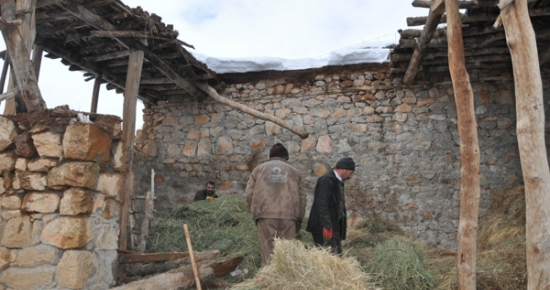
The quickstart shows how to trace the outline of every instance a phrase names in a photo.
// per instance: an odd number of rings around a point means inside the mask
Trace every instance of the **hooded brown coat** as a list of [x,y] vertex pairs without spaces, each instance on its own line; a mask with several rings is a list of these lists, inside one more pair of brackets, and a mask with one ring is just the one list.
[[302,183],[302,177],[301,172],[287,163],[281,158],[273,157],[268,161],[260,165],[254,169],[247,184],[246,191],[246,198],[249,209],[255,221],[261,218],[272,219],[290,219],[301,222],[305,214],[306,200],[306,193]]

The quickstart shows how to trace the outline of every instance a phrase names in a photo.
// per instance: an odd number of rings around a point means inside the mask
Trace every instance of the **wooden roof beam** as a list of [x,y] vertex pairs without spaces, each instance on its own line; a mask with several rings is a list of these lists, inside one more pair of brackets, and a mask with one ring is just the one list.
[[435,32],[440,20],[442,16],[445,11],[445,4],[444,0],[435,0],[433,3],[421,35],[417,40],[417,47],[416,47],[403,80],[403,84],[410,84],[414,79],[421,65],[422,59],[429,44]]
[[[494,22],[498,17],[494,15],[484,15],[486,14],[469,16],[461,13],[461,20],[463,24],[468,23],[479,22],[490,21]],[[407,17],[407,26],[415,26],[424,25],[426,22],[428,17]],[[550,16],[550,8],[542,8],[540,9],[533,9],[529,10],[530,17],[543,16]],[[446,17],[445,15],[441,17],[440,23],[446,23]]]
[[130,54],[130,50],[123,50],[121,51],[117,51],[104,54],[100,55],[88,56],[82,58],[87,61],[98,62],[117,58],[126,57]]
[[[143,51],[146,60],[169,78],[180,87],[187,91],[192,95],[200,99],[204,99],[204,94],[199,91],[196,87],[182,77],[176,72],[157,55],[141,43],[125,39],[119,39],[115,37],[113,38],[115,39],[129,48],[138,49]],[[100,30],[109,31],[117,31],[118,29],[110,23],[85,7],[75,2],[71,2],[67,5],[64,0],[53,0],[58,6],[64,9],[78,18]]]
[[[61,47],[57,46],[51,41],[45,40],[44,43],[44,49],[50,53],[57,55],[70,63],[79,67],[87,71],[96,75],[100,74],[100,69],[97,68],[94,63],[76,57],[70,52]],[[102,78],[118,88],[123,89],[125,88],[125,84],[123,80],[120,79],[111,73],[107,71],[101,72]],[[155,100],[149,96],[139,95],[140,99],[152,104],[156,104],[156,100]]]
[[[492,2],[494,3],[480,2],[482,3],[476,3],[476,1],[459,1],[459,8],[462,9],[474,8],[489,7],[493,7],[497,5],[497,1],[496,0]],[[431,8],[432,4],[435,1],[429,0],[415,0],[411,3],[413,7],[426,8]]]

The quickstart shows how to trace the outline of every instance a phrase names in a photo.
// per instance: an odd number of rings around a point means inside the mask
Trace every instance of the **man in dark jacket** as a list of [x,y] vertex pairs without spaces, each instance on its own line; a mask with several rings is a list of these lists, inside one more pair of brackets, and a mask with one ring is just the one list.
[[351,157],[346,157],[339,160],[336,164],[334,170],[327,173],[318,179],[314,193],[314,199],[310,213],[306,230],[312,234],[314,242],[317,246],[330,246],[333,253],[341,255],[342,251],[341,241],[346,237],[347,224],[344,187],[344,181],[352,177],[355,170],[355,163]]
[[298,232],[305,213],[306,201],[306,193],[302,183],[302,177],[301,172],[286,162],[289,156],[288,152],[282,144],[278,143],[271,148],[268,161],[256,167],[252,172],[246,188],[246,198],[249,209],[257,225],[262,249],[262,264],[267,265],[270,260],[274,245],[274,237],[290,240],[295,239],[297,231]]
[[215,192],[215,183],[211,181],[209,181],[206,185],[206,189],[197,191],[194,197],[194,201],[204,200],[207,199],[211,201],[218,197]]

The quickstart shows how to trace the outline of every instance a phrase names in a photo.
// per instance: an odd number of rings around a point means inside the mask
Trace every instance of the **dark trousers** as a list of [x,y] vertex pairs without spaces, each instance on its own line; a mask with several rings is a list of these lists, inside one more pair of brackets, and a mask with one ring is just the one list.
[[327,247],[331,246],[331,252],[340,256],[342,255],[341,234],[342,233],[337,232],[333,232],[333,234],[332,239],[328,240],[325,239],[322,235],[312,234],[313,240],[316,246]]

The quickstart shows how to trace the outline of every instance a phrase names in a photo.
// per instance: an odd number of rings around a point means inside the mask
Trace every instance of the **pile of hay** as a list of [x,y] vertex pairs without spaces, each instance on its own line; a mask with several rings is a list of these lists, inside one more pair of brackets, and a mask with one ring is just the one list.
[[175,251],[182,252],[188,251],[185,235],[183,229],[183,224],[188,224],[193,250],[195,252],[218,249],[222,255],[243,255],[243,260],[239,266],[243,273],[243,277],[253,275],[261,265],[261,258],[260,245],[256,226],[248,209],[245,198],[241,196],[230,195],[221,197],[212,202],[207,200],[195,202],[178,208],[165,216],[156,218],[152,221],[147,246],[147,252],[171,252]]
[[[494,195],[491,209],[479,220],[477,244],[478,248],[477,257],[477,289],[506,289],[513,290],[526,289],[527,281],[526,273],[525,234],[525,194],[523,186],[516,186]],[[428,261],[433,274],[441,277],[437,288],[442,290],[457,289],[457,283],[456,256],[442,256],[433,250]]]
[[270,264],[260,270],[254,279],[236,285],[231,289],[297,289],[347,289],[351,290],[372,289],[376,289],[368,274],[363,271],[356,259],[349,257],[342,258],[331,254],[328,250],[315,247],[307,249],[302,242],[294,240],[295,241],[281,240],[277,239],[275,242],[275,247]]
[[434,289],[434,282],[431,275],[428,271],[424,262],[425,249],[423,245],[416,243],[405,237],[401,236],[395,236],[384,243],[376,246],[374,258],[369,267],[371,271],[379,273],[379,281],[385,289],[429,290]]

